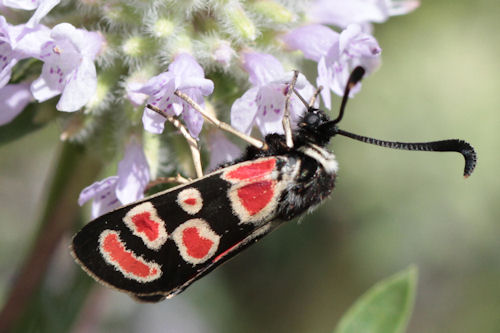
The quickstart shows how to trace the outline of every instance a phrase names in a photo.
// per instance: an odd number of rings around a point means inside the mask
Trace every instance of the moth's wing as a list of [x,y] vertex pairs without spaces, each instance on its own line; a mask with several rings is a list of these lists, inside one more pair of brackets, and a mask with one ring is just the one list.
[[281,174],[286,158],[268,157],[234,165],[220,170],[185,185],[179,186],[103,215],[86,225],[73,239],[72,252],[77,262],[94,278],[104,284],[129,293],[143,301],[154,302],[179,293],[192,283],[273,229],[279,222],[271,222],[287,178]]

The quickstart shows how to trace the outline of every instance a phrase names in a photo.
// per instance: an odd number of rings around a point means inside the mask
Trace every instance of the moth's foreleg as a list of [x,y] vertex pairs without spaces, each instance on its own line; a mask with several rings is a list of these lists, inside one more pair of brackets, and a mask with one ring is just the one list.
[[287,88],[285,98],[285,102],[284,113],[282,121],[284,131],[286,140],[286,144],[289,148],[293,148],[294,144],[292,138],[292,131],[290,119],[290,112],[289,110],[290,106],[290,102],[291,96],[298,78],[299,72],[295,70],[293,77],[290,83]]
[[316,90],[312,97],[311,98],[308,107],[309,108],[313,107],[320,92],[322,91],[323,87],[324,86],[319,86]]
[[203,176],[200,152],[198,146],[196,139],[191,135],[185,126],[181,123],[179,119],[173,116],[169,115],[160,109],[150,104],[146,105],[150,109],[166,118],[172,125],[178,129],[180,133],[184,136],[190,148],[193,160],[195,171],[198,179]]
[[172,184],[170,183],[179,184],[186,184],[192,181],[192,179],[183,177],[179,174],[178,174],[174,177],[159,177],[154,180],[149,182],[146,186],[144,192],[145,194],[152,188],[158,185],[165,184]]

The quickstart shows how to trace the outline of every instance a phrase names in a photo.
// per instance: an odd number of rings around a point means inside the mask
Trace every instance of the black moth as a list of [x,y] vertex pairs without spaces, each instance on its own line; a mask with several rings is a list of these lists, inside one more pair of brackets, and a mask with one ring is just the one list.
[[[258,240],[284,222],[289,221],[320,204],[333,190],[336,176],[337,164],[334,156],[326,147],[333,136],[340,135],[376,145],[399,149],[433,151],[449,151],[461,153],[465,159],[464,177],[470,176],[476,164],[476,154],[471,145],[461,140],[450,140],[422,143],[407,143],[383,141],[357,135],[341,130],[337,126],[343,116],[350,90],[364,75],[364,68],[358,67],[352,73],[348,81],[338,117],[333,121],[322,111],[305,102],[307,109],[293,133],[289,124],[288,106],[290,97],[294,90],[297,73],[287,88],[284,124],[285,135],[273,134],[267,135],[264,142],[246,137],[229,126],[205,115],[212,123],[247,140],[252,144],[240,159],[207,175],[110,212],[87,224],[73,239],[72,252],[77,262],[96,280],[106,285],[128,293],[140,301],[155,302],[177,295],[192,283]],[[193,102],[180,92],[175,92],[189,103]],[[163,112],[152,106],[147,106],[168,118]],[[180,127],[177,119],[168,119]]]

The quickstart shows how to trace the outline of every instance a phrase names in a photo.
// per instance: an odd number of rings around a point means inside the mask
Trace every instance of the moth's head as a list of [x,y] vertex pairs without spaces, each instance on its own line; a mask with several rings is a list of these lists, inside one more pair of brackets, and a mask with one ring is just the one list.
[[319,145],[323,146],[327,144],[331,138],[338,133],[338,129],[337,125],[342,119],[347,101],[351,90],[362,78],[366,71],[361,67],[356,67],[351,74],[347,83],[341,105],[338,117],[332,121],[323,110],[308,106],[308,108],[298,123],[299,133],[305,139]]
[[299,131],[300,135],[309,140],[317,144],[323,145],[327,144],[331,136],[328,132],[323,133],[318,130],[323,126],[321,125],[327,124],[331,120],[324,111],[320,109],[309,107],[297,124]]

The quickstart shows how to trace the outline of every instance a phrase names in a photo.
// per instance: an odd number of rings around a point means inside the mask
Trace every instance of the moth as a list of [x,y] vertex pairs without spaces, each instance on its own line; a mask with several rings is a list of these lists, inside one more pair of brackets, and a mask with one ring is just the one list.
[[[208,114],[181,92],[176,93],[218,127],[236,135],[250,143],[242,157],[206,175],[202,174],[199,153],[195,146],[196,142],[187,132],[180,122],[152,105],[147,106],[164,116],[180,129],[191,145],[198,178],[100,216],[85,226],[73,238],[72,255],[88,274],[103,284],[127,293],[138,300],[146,302],[156,302],[175,296],[209,272],[284,223],[314,208],[330,195],[334,188],[338,165],[334,155],[327,147],[331,138],[340,135],[371,144],[397,149],[459,152],[465,159],[464,177],[468,177],[475,170],[476,154],[470,143],[457,139],[419,143],[406,143],[378,140],[341,130],[338,126],[343,117],[350,90],[361,80],[365,72],[363,68],[356,67],[348,80],[338,116],[332,121],[324,111],[313,106],[320,89],[314,95],[308,104],[294,89],[298,72],[285,88],[284,134],[269,134],[262,141],[239,132]],[[291,93],[297,94],[307,109],[293,130],[290,124],[289,107]]]

